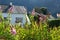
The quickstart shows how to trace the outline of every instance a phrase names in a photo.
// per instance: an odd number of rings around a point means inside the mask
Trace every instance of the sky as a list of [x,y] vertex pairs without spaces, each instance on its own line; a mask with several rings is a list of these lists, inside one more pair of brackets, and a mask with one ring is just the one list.
[[37,7],[45,7],[50,11],[53,16],[56,16],[56,13],[59,12],[60,12],[60,0],[0,0],[0,4],[9,5],[10,2],[13,2],[13,5],[25,6],[29,12],[30,11],[34,8]]

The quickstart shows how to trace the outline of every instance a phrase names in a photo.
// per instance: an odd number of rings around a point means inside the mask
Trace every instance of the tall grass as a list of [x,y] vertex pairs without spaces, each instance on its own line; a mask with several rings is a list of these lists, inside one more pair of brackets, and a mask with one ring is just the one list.
[[12,26],[16,29],[16,34],[15,35],[11,34],[11,27],[9,27],[13,25],[10,25],[10,23],[3,20],[5,19],[1,16],[0,19],[1,17],[2,21],[0,21],[0,39],[9,40],[60,40],[60,27],[56,28],[56,27],[52,29],[50,27],[49,29],[47,23],[44,23],[40,22],[39,26],[36,22],[35,20],[34,22],[33,16],[30,16],[31,22],[31,24],[29,26],[27,22],[24,26],[24,28],[21,27],[23,26],[17,26],[19,25]]

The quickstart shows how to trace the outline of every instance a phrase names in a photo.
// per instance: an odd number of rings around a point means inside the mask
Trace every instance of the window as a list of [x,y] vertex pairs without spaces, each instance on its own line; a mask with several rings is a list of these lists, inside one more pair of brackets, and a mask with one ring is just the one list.
[[22,23],[23,18],[21,17],[16,17],[16,18],[15,22],[18,23]]
[[4,17],[4,21],[8,21],[7,17]]

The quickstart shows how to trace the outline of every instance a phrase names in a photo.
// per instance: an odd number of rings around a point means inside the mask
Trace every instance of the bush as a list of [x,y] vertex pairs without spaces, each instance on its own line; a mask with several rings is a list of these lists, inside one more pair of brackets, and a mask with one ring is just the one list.
[[51,28],[56,27],[60,26],[60,20],[50,20],[52,21],[48,21],[48,22],[49,27],[53,27]]
[[[60,27],[57,28],[53,28],[53,29],[47,29],[47,27],[48,26],[47,23],[41,23],[38,25],[38,24],[36,24],[36,22],[34,21],[34,19],[33,19],[34,17],[33,16],[30,16],[31,19],[31,24],[29,25],[27,23],[24,25],[24,28],[21,27],[21,26],[16,25],[12,27],[15,27],[16,30],[16,34],[15,35],[11,34],[10,30],[11,31],[10,27],[11,26],[10,23],[8,22],[8,24],[7,24],[7,22],[4,21],[0,22],[0,38],[5,40],[60,40]],[[59,19],[58,22],[56,20],[55,21],[52,20],[52,21],[50,21],[48,22],[50,26],[52,25],[55,26],[56,25],[56,22],[57,22],[57,26],[60,21]],[[52,22],[52,24],[49,23]],[[55,24],[54,23],[55,23]],[[6,25],[7,24],[7,25]],[[9,24],[9,25],[8,25]],[[54,24],[54,25],[53,24]]]

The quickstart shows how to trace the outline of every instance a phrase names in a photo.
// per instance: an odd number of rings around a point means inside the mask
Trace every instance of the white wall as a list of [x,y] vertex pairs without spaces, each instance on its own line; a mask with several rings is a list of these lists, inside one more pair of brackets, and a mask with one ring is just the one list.
[[[25,24],[26,20],[25,14],[11,14],[11,24],[15,24],[15,20],[17,19],[14,18],[18,17],[22,17],[23,19],[22,25],[23,24]],[[7,17],[9,15],[7,13],[3,13],[2,15],[3,17]]]

